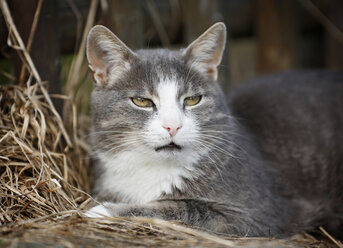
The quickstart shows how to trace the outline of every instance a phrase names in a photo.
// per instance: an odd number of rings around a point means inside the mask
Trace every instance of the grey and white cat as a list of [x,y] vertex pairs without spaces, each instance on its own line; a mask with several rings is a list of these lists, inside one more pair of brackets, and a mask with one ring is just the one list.
[[229,97],[225,96],[216,82],[218,71],[226,41],[226,29],[224,23],[217,23],[186,48],[176,51],[165,49],[132,51],[104,26],[94,26],[88,36],[87,55],[94,82],[94,89],[92,93],[92,143],[96,162],[95,195],[104,203],[89,209],[86,215],[90,217],[113,216],[144,216],[172,220],[180,220],[186,223],[215,231],[238,235],[257,236],[286,236],[302,230],[311,230],[321,224],[337,235],[342,230],[343,208],[343,74],[330,72],[302,73],[294,72],[262,78],[231,93]]

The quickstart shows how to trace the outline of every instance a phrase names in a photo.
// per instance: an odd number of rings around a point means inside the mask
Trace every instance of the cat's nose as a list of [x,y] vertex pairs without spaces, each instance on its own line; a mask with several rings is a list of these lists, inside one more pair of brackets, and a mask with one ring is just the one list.
[[170,137],[174,137],[179,129],[181,129],[182,126],[175,126],[177,127],[169,126],[163,126],[163,128],[167,130],[169,133]]

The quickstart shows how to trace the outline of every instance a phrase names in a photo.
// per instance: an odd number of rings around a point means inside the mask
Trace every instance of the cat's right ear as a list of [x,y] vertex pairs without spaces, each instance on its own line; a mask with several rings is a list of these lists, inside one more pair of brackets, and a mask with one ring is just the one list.
[[194,41],[183,51],[183,55],[186,60],[189,67],[198,71],[205,77],[211,81],[216,81],[218,76],[218,68],[217,68],[221,61],[226,42],[226,27],[224,23],[219,22],[210,27],[207,31]]
[[93,79],[96,86],[100,86],[104,87],[109,86],[115,83],[122,75],[124,73],[130,70],[132,62],[136,58],[136,54],[132,51],[118,38],[108,29],[106,27],[99,25],[92,27],[88,35],[86,53],[90,69],[92,73]]

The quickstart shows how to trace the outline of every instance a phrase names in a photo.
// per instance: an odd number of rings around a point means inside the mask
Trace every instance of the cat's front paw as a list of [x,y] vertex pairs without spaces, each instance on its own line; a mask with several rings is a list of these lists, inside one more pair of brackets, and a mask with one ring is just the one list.
[[85,218],[86,217],[93,218],[110,217],[111,215],[108,209],[103,205],[99,205],[90,209],[84,213]]
[[90,209],[84,213],[85,217],[95,218],[108,217],[128,216],[130,216],[130,205],[123,203],[117,203],[105,202],[100,205],[98,205]]

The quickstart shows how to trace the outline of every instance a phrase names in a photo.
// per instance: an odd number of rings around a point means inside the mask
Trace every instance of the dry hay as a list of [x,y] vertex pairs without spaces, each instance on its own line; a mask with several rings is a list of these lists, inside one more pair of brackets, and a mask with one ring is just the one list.
[[217,236],[189,228],[182,225],[155,219],[135,218],[131,219],[127,218],[96,219],[85,219],[74,217],[67,217],[53,222],[41,220],[31,221],[16,227],[16,229],[9,227],[0,229],[1,233],[6,236],[2,240],[3,246],[22,247],[128,247],[336,247],[317,240],[306,234],[298,235],[288,239],[246,238],[230,238],[222,236]]
[[89,197],[76,188],[88,192],[90,187],[88,171],[89,165],[86,154],[86,150],[81,147],[75,129],[70,132],[70,136],[64,136],[58,125],[59,120],[54,115],[40,90],[39,83],[25,88],[21,88],[14,86],[9,86],[1,88],[0,103],[1,108],[0,129],[0,196],[1,200],[0,209],[0,223],[7,223],[39,217],[77,208],[80,204]]

